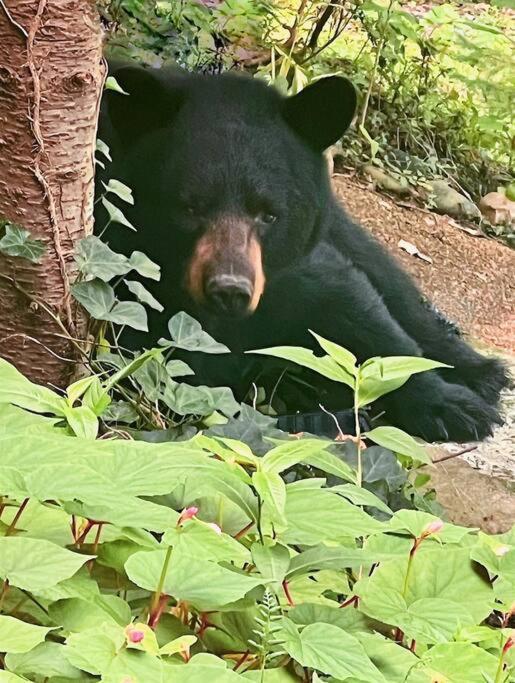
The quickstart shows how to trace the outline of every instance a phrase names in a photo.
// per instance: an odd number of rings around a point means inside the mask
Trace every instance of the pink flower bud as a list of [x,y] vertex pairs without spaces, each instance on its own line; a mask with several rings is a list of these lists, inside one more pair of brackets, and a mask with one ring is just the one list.
[[183,510],[178,520],[177,524],[178,526],[185,522],[186,521],[193,518],[197,515],[198,511],[198,507],[193,506]]
[[137,644],[143,641],[145,637],[145,635],[142,631],[135,629],[133,630],[129,630],[127,636],[128,634],[128,638],[131,643]]
[[208,526],[219,535],[223,534],[222,533],[222,531],[220,527],[215,523],[208,523],[207,526]]
[[438,533],[442,530],[444,526],[444,522],[440,519],[436,519],[429,523],[425,527],[422,532],[422,537],[426,537],[430,535]]
[[505,655],[510,648],[515,644],[515,640],[511,637],[509,637],[504,645],[502,652],[503,655]]

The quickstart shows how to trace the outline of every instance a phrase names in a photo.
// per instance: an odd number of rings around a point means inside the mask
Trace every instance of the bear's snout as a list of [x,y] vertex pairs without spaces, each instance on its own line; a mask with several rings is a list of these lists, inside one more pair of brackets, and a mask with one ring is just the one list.
[[186,271],[185,288],[196,303],[207,307],[216,315],[236,317],[243,317],[254,312],[258,305],[264,290],[265,278],[263,269],[261,245],[256,235],[251,221],[244,218],[229,216],[222,216],[213,221],[198,239]]

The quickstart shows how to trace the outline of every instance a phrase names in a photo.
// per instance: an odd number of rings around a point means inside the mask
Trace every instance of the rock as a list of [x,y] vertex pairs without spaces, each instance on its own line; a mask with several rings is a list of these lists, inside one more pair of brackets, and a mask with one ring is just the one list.
[[477,219],[481,218],[481,213],[475,203],[464,196],[451,187],[443,180],[435,180],[428,183],[432,191],[434,207],[437,212],[442,213],[458,218]]
[[507,196],[499,192],[491,192],[482,198],[479,203],[479,207],[484,218],[492,225],[512,225],[515,221],[515,201],[510,200]]
[[401,196],[411,194],[411,190],[407,182],[408,181],[401,182],[397,180],[378,167],[371,165],[365,165],[362,171],[371,178],[375,185],[385,190]]

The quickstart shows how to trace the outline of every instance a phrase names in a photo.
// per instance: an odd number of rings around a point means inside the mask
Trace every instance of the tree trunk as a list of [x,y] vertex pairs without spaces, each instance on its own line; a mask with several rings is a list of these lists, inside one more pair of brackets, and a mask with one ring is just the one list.
[[75,273],[73,257],[74,242],[93,231],[94,157],[99,104],[105,76],[105,64],[102,58],[102,29],[94,0],[0,0],[0,218],[28,229],[33,237],[45,241],[46,251],[41,263],[34,264],[24,258],[0,256],[0,356],[9,360],[33,380],[59,386],[65,386],[74,373],[80,354],[68,337],[81,337],[85,332],[85,319],[69,293]]

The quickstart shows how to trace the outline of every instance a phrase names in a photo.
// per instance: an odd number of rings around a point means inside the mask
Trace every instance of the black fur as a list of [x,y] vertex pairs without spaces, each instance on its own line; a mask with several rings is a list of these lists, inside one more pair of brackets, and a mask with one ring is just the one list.
[[[308,328],[352,350],[361,361],[373,356],[421,355],[453,365],[455,369],[414,375],[404,386],[381,401],[388,421],[428,440],[450,439],[460,441],[486,437],[500,419],[498,409],[499,393],[509,380],[502,362],[478,354],[442,322],[439,315],[424,303],[420,291],[392,257],[362,228],[351,221],[333,196],[322,149],[342,136],[355,111],[355,90],[344,79],[330,78],[288,100],[260,81],[239,75],[203,76],[163,71],[148,72],[138,67],[118,66],[112,70],[129,97],[109,92],[104,100],[99,137],[110,145],[114,161],[107,174],[128,184],[134,189],[135,207],[126,212],[139,229],[136,234],[115,226],[109,234],[112,246],[121,250],[141,249],[162,266],[162,281],[151,289],[167,310],[161,315],[151,314],[152,341],[166,334],[166,321],[179,310],[189,311],[209,332],[236,352],[232,358],[202,358],[199,365],[203,381],[232,385],[241,395],[256,358],[240,355],[246,350],[285,344],[317,348]],[[227,215],[238,216],[250,226],[262,249],[266,286],[256,311],[244,319],[227,319],[219,311],[196,305],[184,288],[184,272],[198,239]],[[322,395],[326,407],[336,410],[345,404],[344,387],[319,381],[312,395],[299,386],[288,409],[317,410]],[[257,218],[265,213],[278,216],[276,222],[269,225]],[[149,337],[139,339],[149,346]]]

